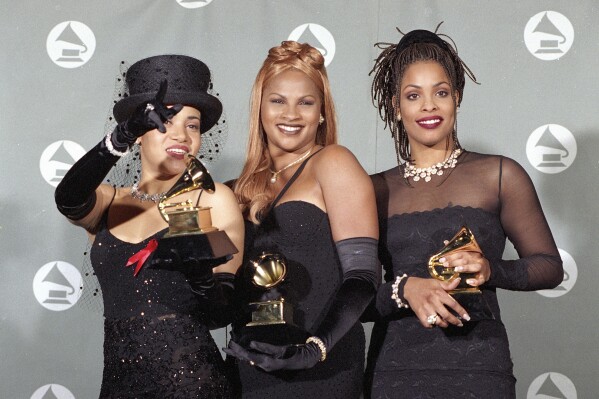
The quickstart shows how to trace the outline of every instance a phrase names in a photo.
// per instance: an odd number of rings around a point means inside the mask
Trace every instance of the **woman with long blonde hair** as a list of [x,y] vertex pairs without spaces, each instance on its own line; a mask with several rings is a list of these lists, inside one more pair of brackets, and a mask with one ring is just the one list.
[[[350,151],[336,143],[337,132],[334,107],[323,57],[319,51],[307,44],[287,41],[271,49],[255,81],[251,98],[250,134],[245,165],[233,188],[249,226],[246,244],[247,254],[244,268],[263,252],[279,254],[285,258],[288,270],[285,281],[272,292],[267,293],[269,300],[278,294],[294,306],[293,323],[306,334],[301,342],[285,342],[275,327],[268,336],[269,342],[260,342],[245,336],[252,327],[244,327],[249,317],[242,318],[234,325],[232,338],[226,352],[237,359],[243,398],[285,397],[289,398],[310,396],[356,398],[360,397],[364,358],[364,331],[358,319],[376,291],[379,265],[377,259],[378,227],[373,187],[369,177]],[[253,289],[247,278],[241,282],[248,302],[264,299],[263,291]]]

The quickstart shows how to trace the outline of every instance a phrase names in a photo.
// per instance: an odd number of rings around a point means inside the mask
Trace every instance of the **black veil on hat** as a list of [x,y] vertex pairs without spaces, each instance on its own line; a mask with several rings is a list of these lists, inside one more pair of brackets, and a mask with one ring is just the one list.
[[212,87],[210,71],[206,64],[195,58],[183,55],[176,55],[172,54],[154,56],[140,60],[130,66],[126,73],[125,81],[127,90],[123,98],[114,104],[113,113],[117,123],[124,121],[139,105],[152,100],[155,96],[162,80],[167,80],[168,84],[167,92],[164,100],[165,104],[181,104],[191,106],[197,109],[201,112],[200,132],[204,133],[214,126],[222,113],[222,104],[219,99],[208,92]]
[[[210,165],[219,158],[228,137],[228,126],[222,104],[213,90],[210,70],[204,63],[192,57],[180,55],[159,55],[140,60],[131,65],[121,60],[118,76],[116,77],[112,103],[105,122],[104,133],[112,132],[117,124],[126,119],[137,106],[155,98],[162,79],[167,79],[168,85],[165,100],[166,104],[182,104],[192,106],[201,112],[201,146],[196,156],[202,163]],[[103,314],[103,295],[89,257],[92,242],[88,242],[83,258],[82,278],[79,290],[80,298],[78,302],[86,311]],[[127,154],[119,159],[106,177],[104,182],[116,188],[129,187],[141,179],[141,161],[139,148],[136,143]]]

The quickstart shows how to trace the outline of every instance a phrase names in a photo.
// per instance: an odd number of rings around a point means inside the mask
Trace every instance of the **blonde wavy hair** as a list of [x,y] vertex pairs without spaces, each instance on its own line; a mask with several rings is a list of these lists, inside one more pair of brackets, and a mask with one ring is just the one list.
[[316,144],[323,146],[337,143],[337,128],[336,115],[328,78],[324,63],[324,58],[318,50],[308,44],[291,41],[283,41],[280,46],[271,48],[256,78],[252,89],[250,105],[249,134],[245,163],[241,173],[234,185],[234,192],[241,207],[245,217],[255,223],[259,223],[264,212],[274,199],[274,194],[269,182],[270,176],[269,170],[273,167],[271,158],[267,146],[267,139],[260,118],[263,89],[272,78],[289,70],[297,70],[306,74],[316,85],[320,91],[322,106],[321,113],[325,120],[318,128],[316,136]]

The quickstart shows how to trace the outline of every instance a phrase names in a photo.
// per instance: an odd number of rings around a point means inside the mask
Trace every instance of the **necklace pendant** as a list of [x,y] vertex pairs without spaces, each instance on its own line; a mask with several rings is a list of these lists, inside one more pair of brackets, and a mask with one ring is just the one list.
[[277,175],[275,174],[274,173],[270,179],[270,182],[271,184],[275,184],[277,180]]

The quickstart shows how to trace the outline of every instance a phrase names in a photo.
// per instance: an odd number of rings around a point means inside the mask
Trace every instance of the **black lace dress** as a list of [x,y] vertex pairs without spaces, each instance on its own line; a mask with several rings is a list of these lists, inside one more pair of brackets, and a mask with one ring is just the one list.
[[[294,305],[294,321],[302,329],[313,335],[327,313],[342,282],[342,271],[336,251],[327,214],[313,204],[301,201],[277,203],[302,170],[304,163],[273,203],[274,207],[262,223],[258,226],[250,225],[246,237],[246,259],[252,259],[265,251],[277,251],[287,258],[288,274],[280,290],[286,300]],[[362,388],[365,347],[365,338],[362,326],[358,321],[327,355],[326,360],[310,369],[298,371],[281,371],[268,373],[241,361],[237,361],[243,398],[287,398],[359,398]],[[243,340],[241,330],[249,318],[243,318],[234,324],[233,339],[238,342]],[[249,300],[260,300],[260,293],[248,289]]]
[[101,287],[104,301],[104,368],[100,398],[231,398],[229,383],[226,377],[224,362],[214,341],[203,321],[201,311],[183,275],[179,272],[151,269],[144,266],[134,278],[134,266],[124,267],[130,257],[147,246],[150,241],[163,235],[165,230],[137,244],[122,241],[112,235],[106,227],[105,217],[93,243],[90,257]]
[[[380,257],[385,269],[385,282],[377,292],[376,309],[378,316],[373,331],[369,350],[365,389],[367,398],[515,398],[515,385],[507,335],[501,317],[495,289],[530,290],[550,288],[560,283],[563,276],[561,260],[531,181],[522,167],[514,161],[503,157],[464,152],[460,157],[456,168],[441,176],[436,176],[429,182],[420,181],[407,184],[397,168],[372,176],[375,187],[381,229],[380,244]],[[449,240],[463,225],[467,225],[472,231],[491,267],[491,278],[482,289],[483,294],[473,299],[489,312],[482,320],[467,322],[461,327],[425,329],[411,310],[399,309],[391,297],[391,285],[399,274],[428,278],[427,259],[442,248],[444,240]],[[520,256],[519,260],[502,260],[506,237],[513,243]],[[461,303],[469,311],[467,303]]]

